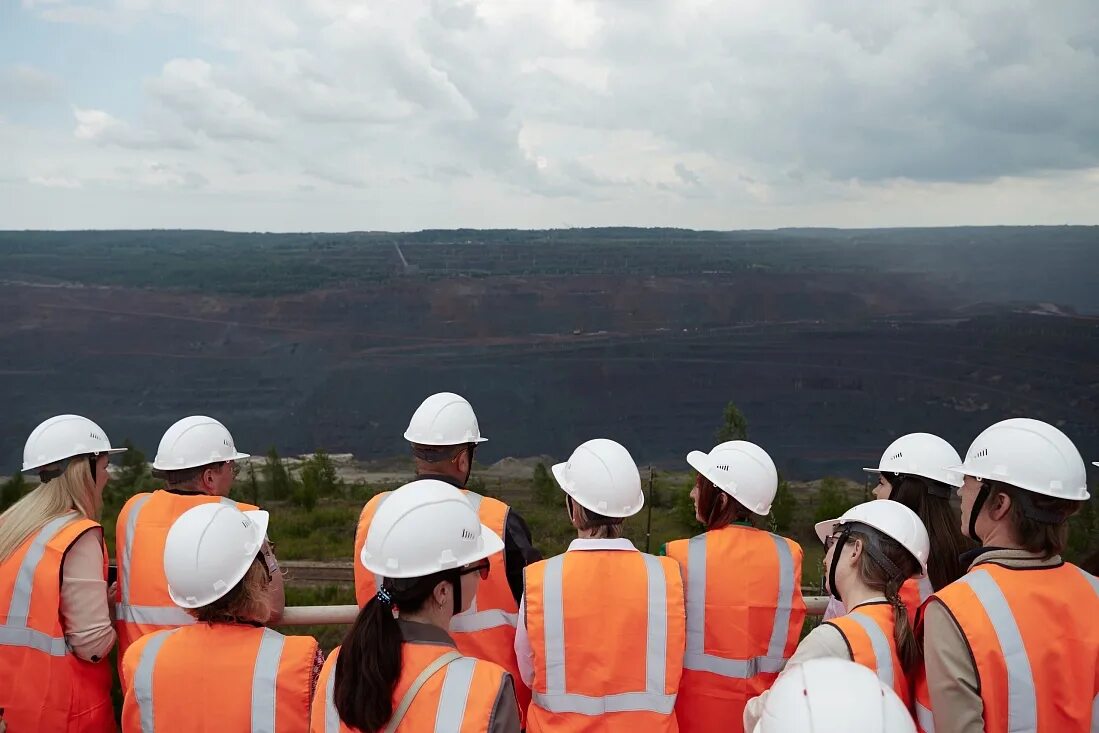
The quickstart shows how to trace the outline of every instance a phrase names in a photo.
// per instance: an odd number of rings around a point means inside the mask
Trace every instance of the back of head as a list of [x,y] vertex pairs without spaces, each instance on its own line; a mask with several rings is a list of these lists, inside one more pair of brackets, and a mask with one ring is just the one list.
[[1049,556],[1061,553],[1067,540],[1067,521],[1090,497],[1087,487],[1086,469],[1082,458],[1071,440],[1055,427],[1041,421],[1025,418],[1012,418],[992,425],[978,436],[968,450],[965,460],[957,469],[961,474],[981,480],[982,484],[970,515],[969,535],[976,539],[976,523],[986,503],[1005,493],[1011,500],[1011,511],[1007,518],[1016,539],[1027,550]]
[[893,690],[883,684],[871,670],[854,662],[833,658],[821,658],[788,667],[768,693],[759,722],[752,733],[913,733],[916,725],[906,707]]
[[774,463],[766,451],[754,443],[740,440],[724,442],[716,446],[708,453],[693,451],[687,455],[687,462],[707,480],[742,506],[758,515],[765,515],[769,512],[778,488],[778,473]]
[[226,427],[214,418],[203,416],[188,416],[171,425],[161,439],[153,464],[153,470],[169,474],[218,463],[241,460],[250,456],[237,450],[232,436]]
[[480,522],[477,513],[461,491],[439,480],[423,479],[406,484],[388,495],[373,517],[358,561],[372,573],[383,578],[378,594],[365,604],[343,641],[334,674],[334,704],[343,723],[365,732],[383,729],[393,713],[392,695],[402,670],[401,635],[396,616],[420,611],[442,581],[453,584],[455,614],[460,608],[461,568],[503,550],[503,541]]
[[164,571],[172,601],[202,620],[232,620],[266,622],[270,608],[261,607],[264,596],[255,585],[266,580],[266,568],[259,556],[269,520],[268,512],[258,510],[243,512],[231,504],[212,502],[192,507],[177,518],[167,533],[164,549]]
[[641,480],[636,464],[627,449],[614,440],[598,438],[586,442],[575,449],[567,462],[553,465],[551,470],[554,477],[565,493],[575,502],[589,511],[606,518],[621,519],[637,514],[644,506],[644,495],[641,488]]
[[434,394],[425,399],[414,413],[403,437],[410,443],[426,446],[454,446],[464,444],[477,444],[488,441],[481,434],[476,416],[470,403],[464,398],[454,393],[444,392]]

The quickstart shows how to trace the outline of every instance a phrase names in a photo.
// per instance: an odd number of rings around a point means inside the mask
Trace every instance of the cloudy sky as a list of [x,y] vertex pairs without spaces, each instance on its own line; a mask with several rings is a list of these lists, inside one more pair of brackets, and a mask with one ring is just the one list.
[[263,0],[0,0],[0,228],[192,227],[243,230],[327,230],[624,225],[720,228],[1027,223],[1099,223],[1099,14],[1093,0]]

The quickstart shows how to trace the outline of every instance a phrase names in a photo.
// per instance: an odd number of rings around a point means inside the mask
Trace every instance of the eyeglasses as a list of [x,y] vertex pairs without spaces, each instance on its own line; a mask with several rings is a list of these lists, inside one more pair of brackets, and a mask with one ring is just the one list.
[[487,558],[476,563],[461,569],[458,574],[461,576],[476,572],[479,572],[481,580],[487,580],[490,573],[490,562]]
[[234,477],[239,476],[241,470],[241,466],[234,461],[227,461],[224,465],[228,465]]
[[831,535],[825,538],[825,549],[827,550],[831,548],[841,536],[837,534],[835,535]]

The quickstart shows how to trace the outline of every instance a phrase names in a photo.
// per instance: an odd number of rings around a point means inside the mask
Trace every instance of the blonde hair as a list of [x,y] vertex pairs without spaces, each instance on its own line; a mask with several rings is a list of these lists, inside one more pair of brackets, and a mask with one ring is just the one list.
[[264,561],[256,558],[243,578],[224,596],[205,606],[187,610],[197,621],[207,623],[266,623],[271,616],[271,607],[268,589],[269,581],[266,568],[260,563]]
[[0,563],[6,562],[24,542],[52,520],[74,510],[86,518],[98,521],[102,510],[102,496],[97,493],[88,460],[80,455],[72,459],[61,475],[35,488],[0,515]]

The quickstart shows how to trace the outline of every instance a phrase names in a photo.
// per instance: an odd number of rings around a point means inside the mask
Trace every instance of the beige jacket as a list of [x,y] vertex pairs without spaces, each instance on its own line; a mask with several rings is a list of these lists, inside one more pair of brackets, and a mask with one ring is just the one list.
[[[936,733],[984,733],[983,705],[976,666],[961,630],[941,602],[933,598],[924,609],[923,632],[924,663],[933,712]],[[970,569],[982,562],[995,562],[1006,567],[1023,568],[1054,567],[1063,562],[1060,556],[1045,558],[1024,550],[992,549],[977,556],[971,564]]]

